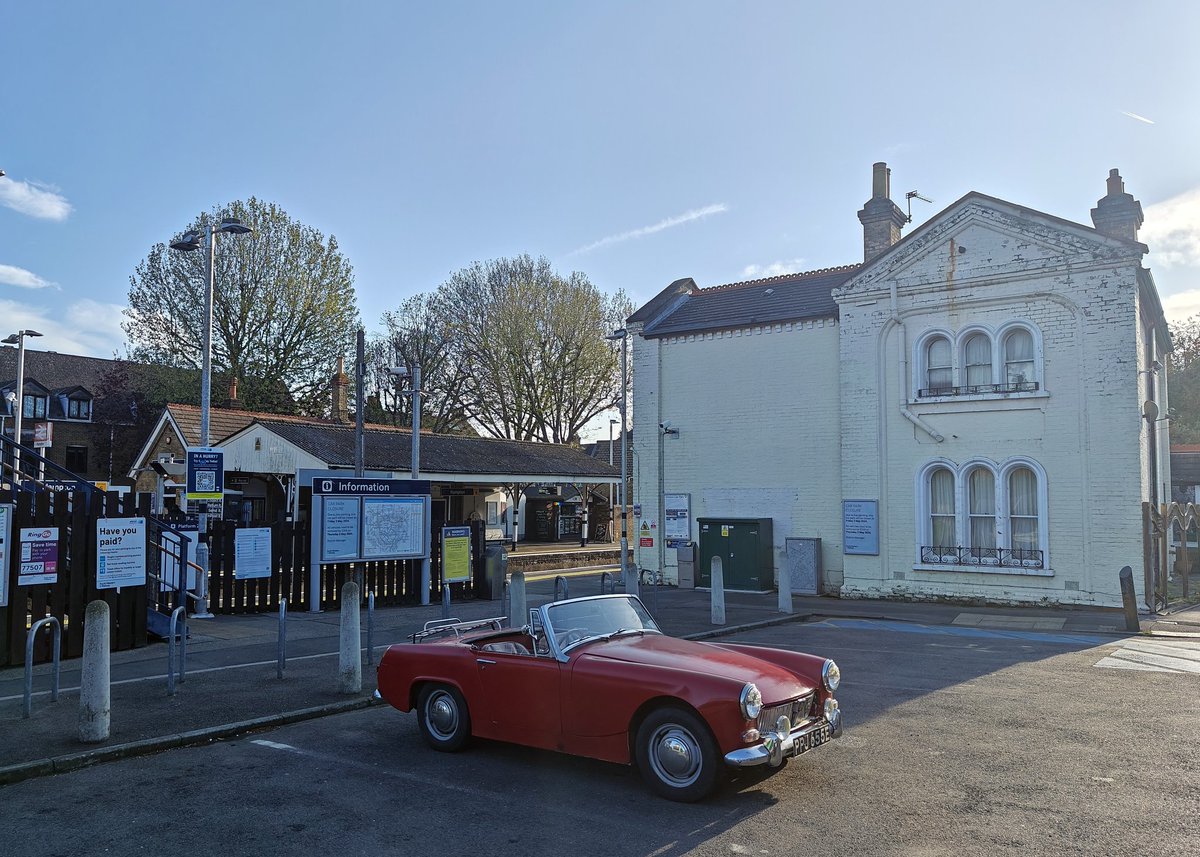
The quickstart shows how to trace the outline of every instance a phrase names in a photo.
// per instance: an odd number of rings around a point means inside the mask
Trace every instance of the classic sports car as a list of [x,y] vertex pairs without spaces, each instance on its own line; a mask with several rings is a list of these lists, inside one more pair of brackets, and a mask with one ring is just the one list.
[[382,698],[401,711],[416,710],[421,734],[434,749],[453,752],[463,747],[471,735],[637,766],[649,786],[671,800],[695,801],[711,792],[726,769],[765,765],[774,768],[842,733],[842,716],[835,696],[841,674],[833,660],[791,651],[735,644],[695,642],[664,636],[636,596],[617,594],[562,600],[531,609],[529,624],[519,629],[506,627],[501,619],[430,624],[410,642],[390,646],[378,665],[378,690]]

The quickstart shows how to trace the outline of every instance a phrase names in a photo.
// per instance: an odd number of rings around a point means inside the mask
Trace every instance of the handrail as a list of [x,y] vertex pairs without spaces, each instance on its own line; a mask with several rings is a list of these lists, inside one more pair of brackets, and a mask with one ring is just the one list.
[[32,704],[32,672],[33,644],[38,631],[43,624],[50,623],[54,633],[53,642],[53,679],[51,701],[56,702],[59,696],[61,668],[61,625],[55,616],[46,616],[33,624],[28,633],[26,644],[24,697],[23,706],[23,719],[27,719],[31,716]]
[[[6,436],[0,435],[0,481],[5,481],[20,490],[36,493],[40,490],[47,490],[43,480],[32,474],[25,474],[12,465],[5,466],[3,462],[5,446],[13,453],[20,452],[20,462],[38,462],[40,470],[44,473],[48,471],[62,475],[57,481],[74,483],[76,488],[91,494],[99,490],[98,487],[80,478],[73,472],[38,453],[35,448],[27,447]],[[30,489],[24,485],[27,476],[35,487]],[[4,475],[4,469],[8,469],[8,476]]]

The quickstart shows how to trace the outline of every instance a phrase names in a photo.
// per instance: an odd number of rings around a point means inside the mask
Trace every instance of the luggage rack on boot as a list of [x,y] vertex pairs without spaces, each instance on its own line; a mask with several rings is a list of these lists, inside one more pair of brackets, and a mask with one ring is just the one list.
[[464,632],[489,626],[498,631],[503,629],[507,617],[502,616],[483,619],[464,621],[454,618],[433,620],[426,622],[422,631],[416,632],[411,635],[411,642],[415,644],[442,633],[453,632],[456,637],[461,637]]

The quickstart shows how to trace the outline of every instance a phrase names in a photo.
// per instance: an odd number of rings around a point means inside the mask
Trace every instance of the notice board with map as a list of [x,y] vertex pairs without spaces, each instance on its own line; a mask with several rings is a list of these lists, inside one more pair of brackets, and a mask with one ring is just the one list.
[[393,496],[377,497],[369,496],[363,498],[362,524],[362,559],[377,559],[387,557],[419,557],[424,555],[424,534],[427,528],[425,515],[426,505],[425,497],[415,496]]

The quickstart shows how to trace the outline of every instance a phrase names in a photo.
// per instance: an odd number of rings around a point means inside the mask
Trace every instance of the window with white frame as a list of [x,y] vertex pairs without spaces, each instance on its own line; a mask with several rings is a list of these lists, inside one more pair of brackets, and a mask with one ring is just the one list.
[[1000,464],[987,460],[974,460],[962,465],[943,460],[932,462],[919,471],[918,561],[921,565],[970,567],[985,570],[995,569],[1040,570],[1048,568],[1046,528],[1046,502],[1047,490],[1045,473],[1037,462],[1021,457]]
[[1040,331],[1030,323],[1016,320],[997,329],[974,326],[956,333],[944,330],[929,330],[915,342],[913,384],[919,398],[958,396],[1004,396],[1023,393],[1035,393],[1042,389],[1042,353]]

